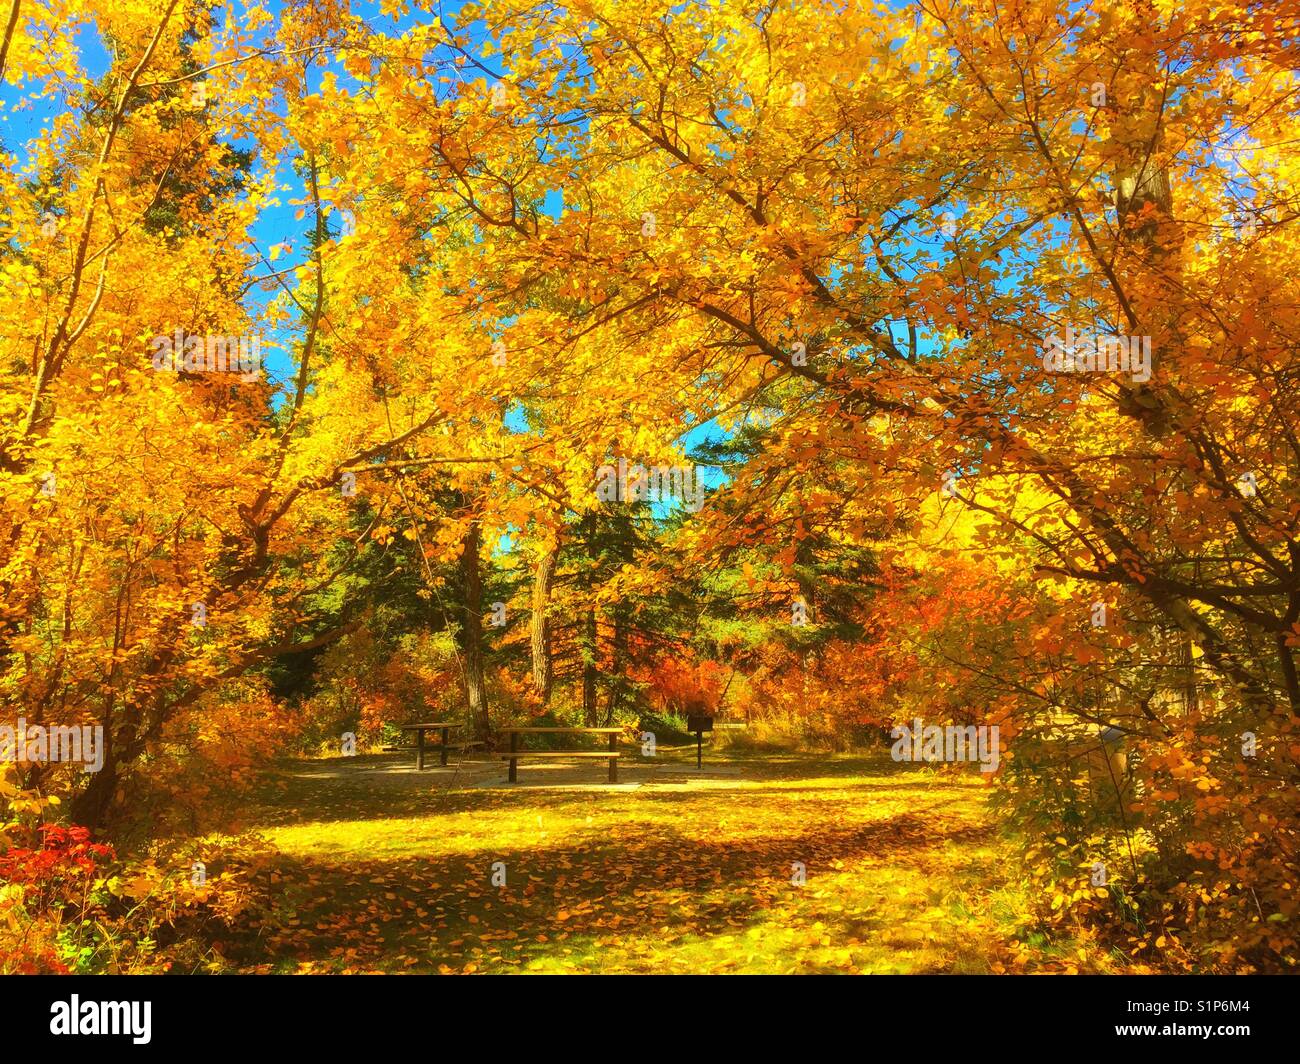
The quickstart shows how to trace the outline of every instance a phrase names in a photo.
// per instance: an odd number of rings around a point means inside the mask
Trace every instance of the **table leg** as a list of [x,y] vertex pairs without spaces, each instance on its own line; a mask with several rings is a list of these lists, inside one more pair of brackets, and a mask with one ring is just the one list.
[[441,765],[445,767],[448,763],[448,752],[449,729],[444,727],[441,731]]
[[417,770],[423,770],[425,766],[425,734],[424,729],[416,729],[417,739]]
[[[611,756],[608,763],[609,768],[608,777],[610,783],[616,783],[618,779],[617,774],[617,768],[618,762],[616,757]],[[617,753],[617,733],[611,733],[609,737],[609,749],[612,755]]]
[[[512,757],[509,761],[509,768],[508,781],[512,783],[517,782],[517,759]],[[518,736],[518,732],[511,732],[510,750],[511,754],[517,752]]]

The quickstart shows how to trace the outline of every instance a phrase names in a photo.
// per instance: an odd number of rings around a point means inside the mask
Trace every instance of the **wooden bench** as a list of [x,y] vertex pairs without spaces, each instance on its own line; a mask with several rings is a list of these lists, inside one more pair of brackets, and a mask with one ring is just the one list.
[[[451,742],[446,745],[449,750],[466,749],[476,747],[488,746],[487,742],[483,740],[471,740],[462,742]],[[383,752],[412,752],[418,748],[413,742],[399,745],[385,745],[381,747]],[[430,750],[439,748],[440,744],[434,744],[425,748]]]
[[[617,783],[617,764],[621,755],[617,750],[617,738],[622,728],[600,728],[521,727],[501,729],[510,735],[510,751],[498,754],[500,758],[509,762],[508,782],[517,782],[517,761],[524,759],[554,758],[603,759],[608,762],[608,782]],[[574,750],[540,751],[523,751],[518,748],[519,736],[539,733],[608,735],[608,751]]]
[[[480,747],[486,747],[490,744],[483,740],[472,740],[461,742],[450,742],[445,745],[448,751],[462,751]],[[412,742],[400,745],[386,745],[381,748],[383,752],[396,752],[410,753],[418,751],[418,746]],[[426,746],[426,751],[441,749],[441,743]]]
[[449,743],[449,734],[452,729],[462,729],[463,725],[447,722],[430,722],[432,723],[409,724],[400,726],[403,732],[414,732],[416,736],[415,745],[404,749],[415,750],[417,771],[424,769],[426,748],[425,737],[426,732],[436,730],[441,733],[441,742],[435,746],[440,752],[440,764],[445,767],[448,763],[447,754],[450,749],[466,749],[482,743],[473,741],[467,742]]

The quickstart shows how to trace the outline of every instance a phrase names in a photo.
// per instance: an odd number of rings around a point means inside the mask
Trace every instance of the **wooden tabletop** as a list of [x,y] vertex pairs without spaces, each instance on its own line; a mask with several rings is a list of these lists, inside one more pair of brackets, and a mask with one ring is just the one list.
[[498,730],[504,733],[562,733],[615,734],[620,733],[625,729],[619,728],[589,728],[585,727],[575,728],[553,727],[507,727]]

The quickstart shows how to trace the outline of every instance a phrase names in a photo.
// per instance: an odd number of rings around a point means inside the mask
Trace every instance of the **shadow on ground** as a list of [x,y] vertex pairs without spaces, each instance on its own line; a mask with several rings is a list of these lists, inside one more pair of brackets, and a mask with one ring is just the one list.
[[[277,911],[235,945],[239,963],[262,970],[741,970],[890,970],[896,952],[899,970],[951,970],[952,960],[922,955],[926,932],[909,931],[910,906],[937,904],[931,885],[995,841],[991,827],[972,814],[972,782],[897,766],[886,759],[752,759],[728,764],[738,775],[682,779],[656,775],[665,765],[648,765],[634,790],[587,784],[474,786],[466,777],[391,771],[390,758],[286,763],[266,789],[258,820],[286,850],[267,888],[277,897]],[[962,933],[956,912],[946,934]]]

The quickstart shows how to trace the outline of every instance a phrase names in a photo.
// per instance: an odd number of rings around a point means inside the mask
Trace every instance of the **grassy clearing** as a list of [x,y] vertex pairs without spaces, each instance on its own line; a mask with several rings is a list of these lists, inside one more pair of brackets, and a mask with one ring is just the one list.
[[[367,758],[298,764],[277,779],[256,825],[287,859],[278,929],[266,931],[247,967],[262,971],[652,972],[986,972],[997,965],[1012,924],[1023,908],[1004,841],[989,822],[979,774],[956,776],[893,763],[885,756],[750,756],[725,763],[734,775],[687,779],[664,774],[684,750],[658,760],[658,773],[638,787],[451,786],[414,773],[366,774]],[[505,863],[506,886],[490,883],[495,861]],[[806,884],[793,885],[795,861],[806,866]]]

